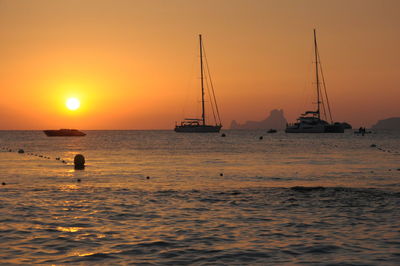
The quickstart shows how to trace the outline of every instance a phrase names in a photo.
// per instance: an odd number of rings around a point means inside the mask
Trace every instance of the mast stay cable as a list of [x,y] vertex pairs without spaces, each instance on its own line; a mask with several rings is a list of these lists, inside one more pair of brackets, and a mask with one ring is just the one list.
[[[204,48],[204,42],[203,45],[203,52],[206,65],[207,74],[208,78],[207,80],[209,81],[212,93],[212,99],[211,97],[211,93],[209,93],[213,112],[214,113],[214,112],[213,102],[215,105],[215,107],[218,120],[216,118],[215,121],[218,122],[221,126],[221,120],[219,111],[216,99],[214,88],[210,72],[210,70],[207,57],[206,52]],[[215,114],[214,114],[214,118],[215,118]]]

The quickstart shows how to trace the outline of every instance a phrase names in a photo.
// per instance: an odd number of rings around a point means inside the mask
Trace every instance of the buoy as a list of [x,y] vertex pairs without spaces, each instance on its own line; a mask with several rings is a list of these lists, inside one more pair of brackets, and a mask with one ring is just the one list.
[[260,136],[259,139],[262,140],[263,138],[263,136]]
[[23,149],[19,149],[18,152],[19,153],[21,154],[25,152],[24,151]]
[[4,182],[2,182],[3,187],[5,185],[7,184]]
[[226,137],[226,135],[227,134],[223,133],[222,132],[221,137]]
[[58,157],[54,158],[57,160],[60,160],[60,158]]
[[81,182],[81,179],[77,179],[77,182]]
[[370,147],[376,147],[376,144],[371,144]]
[[74,158],[74,165],[76,170],[83,170],[85,167],[85,159],[83,155],[79,154],[77,154]]
[[62,163],[66,164],[66,161],[64,160],[62,160]]
[[146,179],[150,179],[149,175],[148,177],[147,175]]
[[220,173],[221,178],[224,174],[222,173]]

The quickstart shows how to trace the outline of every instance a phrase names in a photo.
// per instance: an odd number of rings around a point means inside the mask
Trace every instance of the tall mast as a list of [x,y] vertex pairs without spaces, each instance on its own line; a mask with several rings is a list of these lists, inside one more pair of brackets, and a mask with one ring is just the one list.
[[314,28],[314,46],[315,62],[316,80],[317,98],[317,113],[319,120],[320,118],[320,90],[319,75],[318,58],[318,52],[316,35],[316,31]]
[[200,34],[199,33],[200,51],[200,63],[201,77],[201,81],[202,99],[202,121],[204,126],[205,124],[205,106],[204,95],[205,97],[204,90],[204,81],[203,60],[203,56],[202,39],[202,35]]

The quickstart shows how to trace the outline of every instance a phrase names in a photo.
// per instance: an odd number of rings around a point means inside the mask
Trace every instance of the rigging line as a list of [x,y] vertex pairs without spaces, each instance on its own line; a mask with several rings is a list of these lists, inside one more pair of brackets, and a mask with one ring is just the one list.
[[206,54],[205,49],[204,51],[204,55],[206,66],[207,73],[209,84],[210,88],[211,86],[212,96],[213,96],[211,99],[211,94],[209,91],[210,95],[210,102],[212,107],[213,113],[214,111],[214,104],[217,113],[218,121],[215,117],[215,122],[221,124],[218,107],[216,101],[216,99],[215,94],[211,77],[210,71]]
[[325,121],[327,118],[327,116],[325,103],[323,98],[322,91],[321,94],[322,98],[321,96],[322,101],[321,102],[323,114]]
[[325,80],[322,67],[320,56],[318,51],[318,58],[320,62],[320,69],[322,78],[322,82],[324,90],[325,96],[327,103],[329,115],[329,117],[331,121],[332,124],[333,122],[333,121],[331,109],[329,100],[327,92]]
[[[318,91],[319,90],[318,94],[321,96],[321,100],[320,102],[322,106],[322,109],[323,117],[326,121],[328,117],[327,118],[326,106],[323,93],[322,92],[321,86],[317,86]],[[316,63],[318,67],[316,70],[316,71],[320,71],[321,69],[321,64],[319,56],[319,51],[317,46],[316,49],[316,56],[317,54],[316,61],[317,59]],[[319,67],[318,65],[319,63]],[[321,74],[322,76],[322,73]]]
[[219,110],[216,99],[215,92],[213,84],[211,77],[210,70],[208,63],[208,61],[204,47],[204,45],[203,44],[204,56],[206,64],[206,67],[210,83],[212,91],[214,101],[217,114],[219,124],[221,125],[222,124],[221,121]]
[[210,89],[209,80],[206,75],[205,79],[206,83],[205,82],[207,89],[208,95],[210,102],[212,112],[214,119],[214,120],[217,124],[217,121],[215,113],[214,107],[212,103],[212,99]]
[[[209,71],[207,71],[204,76],[206,89],[207,89],[208,95],[210,102],[212,112],[215,123],[217,123],[217,121],[213,104],[211,94],[210,87],[209,82],[210,84],[209,77]],[[204,43],[202,49],[203,49],[202,53],[205,60],[206,61],[205,51],[204,48]],[[206,63],[206,70],[207,68],[207,61]]]
[[[324,99],[324,95],[323,95],[321,87],[317,83],[318,95],[322,96],[321,97],[321,101],[320,102],[322,106],[322,111],[324,119],[326,120],[328,117],[327,118],[326,105]],[[317,66],[316,71],[318,72],[321,71],[321,64],[320,60],[318,47],[316,45],[315,49],[316,55],[316,64]],[[318,77],[318,73],[317,72],[317,77]],[[316,81],[319,82],[319,80]],[[322,76],[322,73],[321,74]]]

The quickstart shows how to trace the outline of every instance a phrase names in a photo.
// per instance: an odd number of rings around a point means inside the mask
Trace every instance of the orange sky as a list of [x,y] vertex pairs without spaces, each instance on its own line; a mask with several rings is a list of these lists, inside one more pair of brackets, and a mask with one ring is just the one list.
[[[199,32],[203,35],[224,126],[228,128],[231,121],[262,120],[274,108],[284,109],[287,119],[292,122],[301,112],[312,108],[313,83],[312,29],[317,28],[320,53],[335,121],[348,121],[355,126],[374,124],[379,119],[400,115],[399,101],[400,97],[400,1],[366,0],[307,1],[277,0],[208,0],[204,1],[176,0],[64,0],[0,0],[0,129],[36,129],[69,127],[84,129],[170,129],[185,116],[194,116],[199,107],[198,39]],[[71,96],[81,99],[81,108],[74,112],[66,110],[64,101]]]

